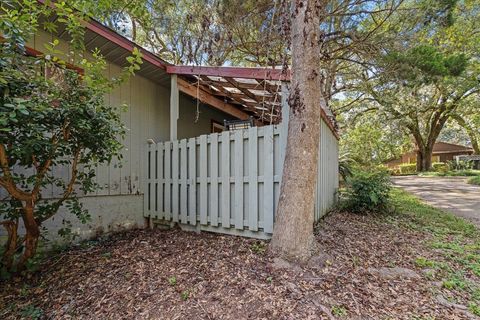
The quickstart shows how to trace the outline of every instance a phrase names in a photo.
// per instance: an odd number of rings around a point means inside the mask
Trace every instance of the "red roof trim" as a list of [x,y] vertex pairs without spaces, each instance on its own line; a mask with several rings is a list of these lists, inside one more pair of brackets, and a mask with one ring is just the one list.
[[235,67],[201,66],[186,66],[170,65],[166,67],[167,73],[181,75],[198,75],[222,77],[228,77],[249,79],[281,81],[290,81],[290,70],[288,70],[286,76],[281,69],[261,68]]

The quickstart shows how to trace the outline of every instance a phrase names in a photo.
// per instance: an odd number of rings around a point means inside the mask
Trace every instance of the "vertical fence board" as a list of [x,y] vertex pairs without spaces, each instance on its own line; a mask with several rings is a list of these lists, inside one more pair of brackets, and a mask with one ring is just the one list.
[[196,225],[196,167],[196,142],[195,138],[191,138],[188,142],[189,148],[189,178],[190,182],[189,195],[189,220],[191,225]]
[[249,189],[248,224],[249,230],[256,231],[258,230],[258,218],[259,220],[258,211],[258,132],[257,127],[254,127],[249,130],[249,137],[248,141],[249,151]]
[[207,136],[203,134],[200,138],[200,164],[199,168],[200,180],[200,223],[204,225],[208,224],[208,206],[207,173],[208,168],[207,159]]
[[158,185],[157,210],[157,217],[160,219],[164,219],[165,215],[164,214],[164,174],[165,170],[164,165],[164,143],[161,143],[157,144],[157,154],[158,172],[157,181]]
[[175,140],[172,144],[172,221],[177,222],[179,221],[179,141]]
[[222,216],[222,227],[226,228],[230,228],[230,132],[225,131],[221,133],[222,147],[222,206],[221,214]]
[[210,191],[211,195],[210,200],[211,205],[210,210],[210,221],[212,226],[218,226],[218,206],[219,208],[218,199],[218,173],[219,175],[218,168],[218,135],[214,133],[211,136],[210,159],[211,166],[210,171],[210,176],[211,186]]
[[147,168],[148,180],[149,181],[147,190],[148,194],[149,215],[152,216],[155,214],[155,204],[156,200],[155,189],[155,178],[156,170],[155,172],[156,165],[156,161],[155,163],[156,157],[155,158],[156,152],[156,144],[151,144],[150,146],[149,161],[149,168]]
[[166,142],[165,145],[165,209],[164,207],[165,216],[164,216],[166,220],[170,220],[171,218],[171,173],[172,175],[171,166],[171,142]]
[[188,140],[184,139],[180,141],[180,184],[181,182],[180,191],[180,220],[183,224],[188,222],[187,217],[187,205],[188,201],[187,196],[187,141]]
[[235,173],[234,188],[235,192],[234,199],[234,213],[235,229],[243,229],[243,224],[244,220],[243,213],[243,188],[244,184],[243,177],[243,130],[236,130],[234,134],[234,141]]
[[273,209],[274,194],[273,171],[274,170],[273,163],[273,138],[273,126],[264,127],[264,145],[265,143],[264,152],[264,160],[265,164],[264,175],[264,218],[264,231],[267,233],[272,233],[273,231],[274,214]]

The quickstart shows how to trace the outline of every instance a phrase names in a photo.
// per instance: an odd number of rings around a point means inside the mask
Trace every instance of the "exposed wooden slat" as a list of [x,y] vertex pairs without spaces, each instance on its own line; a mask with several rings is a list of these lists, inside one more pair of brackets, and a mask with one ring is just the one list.
[[221,133],[222,149],[222,208],[221,212],[222,218],[222,227],[226,228],[230,228],[230,131],[225,131]]
[[191,225],[196,225],[197,220],[196,213],[196,201],[197,197],[196,192],[196,139],[192,138],[188,140],[189,152],[188,170],[190,183],[189,194],[189,221]]
[[157,181],[158,185],[158,218],[163,220],[165,216],[164,211],[165,206],[164,195],[165,178],[164,174],[165,170],[164,165],[164,144],[160,142],[157,146],[158,168],[159,168]]
[[165,209],[164,207],[165,216],[164,216],[166,220],[170,220],[171,218],[171,209],[172,211],[171,202],[171,173],[172,175],[171,166],[171,142],[166,142],[165,145],[165,200]]
[[234,205],[234,213],[235,229],[243,229],[243,225],[244,221],[243,212],[243,189],[244,185],[243,176],[243,130],[237,130],[233,132],[235,137],[234,143],[235,169],[235,183],[234,188],[235,192],[234,197],[235,202]]
[[175,74],[192,75],[219,76],[217,77],[230,77],[250,79],[269,80],[290,80],[290,70],[288,70],[285,75],[281,69],[261,68],[233,67],[216,67],[194,66],[167,66],[167,73]]
[[248,224],[249,230],[256,231],[258,230],[258,181],[257,183],[258,175],[258,127],[254,127],[249,130],[248,142],[249,150],[248,157],[249,155],[249,189]]
[[155,173],[156,175],[155,169],[156,167],[155,162],[156,148],[156,144],[150,144],[149,147],[150,151],[149,152],[149,159],[148,178],[149,184],[148,182],[148,205],[149,215],[152,216],[155,214],[155,203],[156,199],[155,194]]
[[218,168],[218,134],[213,133],[210,137],[211,137],[210,148],[210,161],[211,165],[210,172],[210,179],[211,183],[210,192],[211,195],[210,200],[211,205],[210,216],[210,221],[212,226],[218,226],[218,209],[219,205],[218,200],[218,179],[219,175]]
[[179,141],[175,140],[172,144],[172,221],[177,222],[179,221]]
[[264,209],[264,219],[263,223],[264,227],[264,232],[268,233],[272,233],[273,231],[274,214],[273,209],[274,194],[273,190],[274,186],[273,179],[273,169],[274,171],[273,162],[274,158],[273,145],[274,147],[273,138],[274,140],[273,131],[273,125],[264,127],[265,132],[264,139],[264,161],[265,165],[264,170],[264,185],[263,189],[264,195]]
[[184,80],[179,78],[178,81],[178,86],[179,90],[186,94],[199,100],[215,108],[233,116],[240,119],[246,119],[250,118],[248,114],[238,109],[234,106],[214,97],[203,90],[198,90],[198,96],[197,93],[197,87],[191,84]]
[[238,82],[234,79],[230,77],[225,77],[226,80],[234,87],[238,89],[251,99],[255,100],[256,102],[260,102],[260,99],[253,93],[249,91],[250,90],[242,87],[240,87],[238,86]]
[[184,139],[180,141],[180,181],[181,185],[180,190],[180,221],[183,223],[188,223],[187,216],[188,216],[187,207],[188,202],[187,193],[187,141],[188,140]]

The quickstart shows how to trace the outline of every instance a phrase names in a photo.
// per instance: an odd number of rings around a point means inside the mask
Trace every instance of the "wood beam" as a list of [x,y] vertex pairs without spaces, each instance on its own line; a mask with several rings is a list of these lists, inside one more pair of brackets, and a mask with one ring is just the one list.
[[224,77],[232,86],[236,88],[242,92],[248,97],[252,99],[258,103],[260,103],[260,102],[256,95],[251,92],[247,89],[239,87],[238,86],[238,82],[234,79],[230,77]]
[[197,86],[194,85],[182,79],[178,78],[177,81],[178,85],[178,89],[182,92],[196,99],[198,99],[202,102],[207,104],[215,108],[233,116],[239,119],[245,120],[249,118],[248,114],[232,105],[212,96],[201,88],[198,91],[198,97],[197,94]]
[[166,71],[171,74],[205,76],[227,77],[238,78],[268,80],[275,80],[290,81],[290,70],[287,71],[286,76],[281,69],[261,68],[233,67],[218,67],[196,66],[167,66]]
[[171,75],[170,106],[170,141],[177,140],[177,127],[179,115],[179,89],[177,75]]

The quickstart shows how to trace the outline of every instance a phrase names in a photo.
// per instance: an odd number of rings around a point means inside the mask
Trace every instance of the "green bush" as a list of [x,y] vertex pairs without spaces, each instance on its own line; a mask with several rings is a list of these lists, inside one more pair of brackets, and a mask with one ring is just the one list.
[[459,160],[461,161],[449,161],[447,162],[448,170],[453,171],[458,171],[469,170],[473,168],[473,162],[471,161]]
[[475,176],[470,178],[469,177],[468,182],[469,184],[478,185],[480,186],[480,176]]
[[442,162],[435,162],[433,163],[432,164],[432,170],[435,172],[444,172],[448,171],[448,167],[446,163]]
[[384,210],[388,207],[391,187],[391,183],[388,171],[384,169],[377,169],[379,168],[366,171],[360,170],[355,171],[346,181],[346,188],[344,192],[344,205],[343,209],[359,213],[378,212]]
[[411,163],[413,164],[403,164],[399,165],[400,173],[403,174],[415,174],[416,172],[416,163]]

